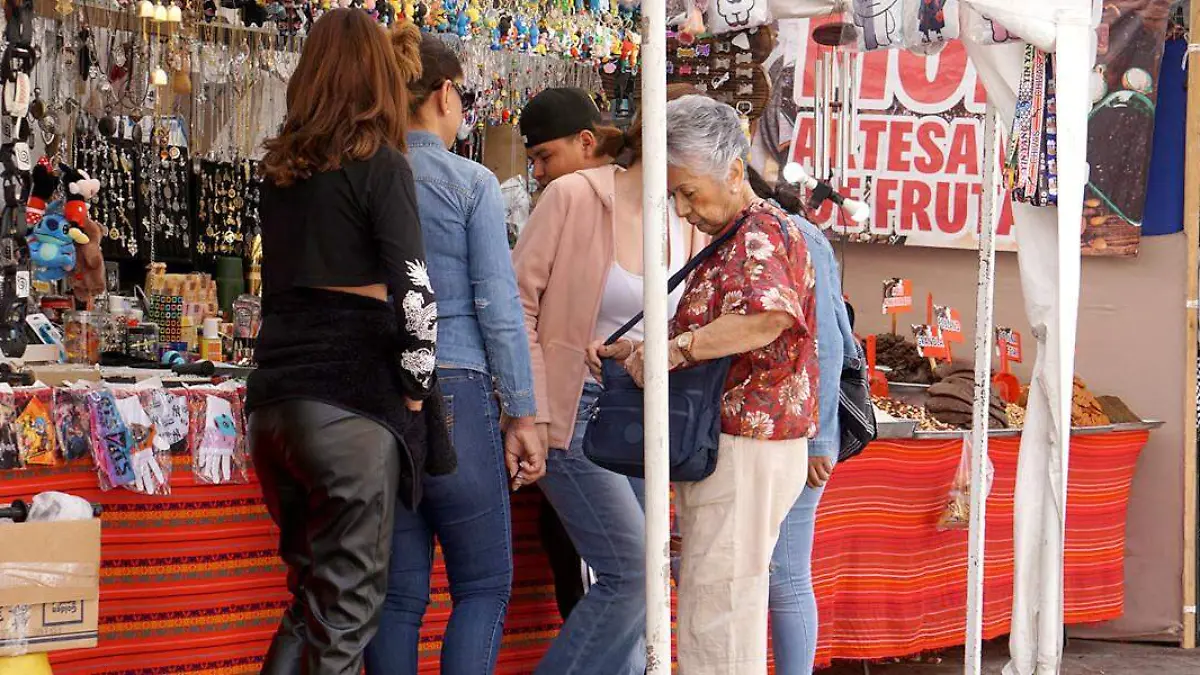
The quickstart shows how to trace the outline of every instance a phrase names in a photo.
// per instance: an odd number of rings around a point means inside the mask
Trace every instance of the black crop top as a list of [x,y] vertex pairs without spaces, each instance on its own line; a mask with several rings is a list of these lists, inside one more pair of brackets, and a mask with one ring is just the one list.
[[428,397],[434,372],[437,310],[427,270],[412,173],[404,156],[395,149],[381,148],[370,160],[347,163],[339,170],[321,173],[282,189],[267,182],[263,187],[260,211],[262,219],[264,313],[269,313],[273,298],[291,295],[294,290],[322,287],[353,287],[384,283],[392,296],[398,327],[397,344],[401,388],[406,396],[418,401]]

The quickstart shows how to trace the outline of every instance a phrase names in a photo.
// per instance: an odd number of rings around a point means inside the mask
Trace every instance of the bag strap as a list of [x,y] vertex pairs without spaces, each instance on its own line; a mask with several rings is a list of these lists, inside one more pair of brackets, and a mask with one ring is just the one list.
[[[714,240],[691,259],[669,279],[667,287],[668,294],[674,291],[703,261],[734,236],[751,213],[747,213],[737,220],[735,224]],[[605,341],[604,345],[612,345],[620,339],[643,319],[644,312],[639,312],[616,331]]]

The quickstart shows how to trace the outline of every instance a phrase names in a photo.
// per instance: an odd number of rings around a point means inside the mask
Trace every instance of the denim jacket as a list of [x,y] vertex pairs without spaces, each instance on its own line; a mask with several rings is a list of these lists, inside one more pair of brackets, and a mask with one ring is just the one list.
[[838,264],[832,247],[826,236],[815,226],[799,216],[791,217],[804,236],[816,278],[817,333],[818,343],[817,350],[820,376],[818,392],[819,426],[818,435],[809,441],[809,456],[836,457],[840,446],[840,428],[838,422],[838,406],[842,368],[857,364],[862,357],[860,348],[853,335],[842,294]]
[[438,301],[438,328],[437,367],[472,370],[491,376],[505,414],[511,417],[533,417],[536,411],[530,353],[510,252],[505,221],[505,210],[498,181],[486,167],[448,151],[440,138],[431,133],[419,131],[408,134],[408,160],[413,174],[430,278]]

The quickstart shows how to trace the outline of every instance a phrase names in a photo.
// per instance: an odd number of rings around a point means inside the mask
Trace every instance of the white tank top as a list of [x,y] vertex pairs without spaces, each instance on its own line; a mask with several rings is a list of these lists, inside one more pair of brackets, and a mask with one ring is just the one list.
[[[625,270],[614,259],[603,292],[596,327],[595,339],[606,339],[644,308],[643,295],[643,277]],[[681,223],[673,207],[669,207],[669,276],[683,267],[688,259]],[[668,317],[673,316],[684,289],[684,284],[680,284],[668,297]],[[625,335],[631,340],[642,341],[644,334],[643,322],[640,322]]]

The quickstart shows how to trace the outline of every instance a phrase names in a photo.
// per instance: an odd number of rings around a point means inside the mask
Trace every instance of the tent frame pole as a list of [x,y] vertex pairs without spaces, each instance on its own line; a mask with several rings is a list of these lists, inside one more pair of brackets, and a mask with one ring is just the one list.
[[[1189,306],[1186,311],[1184,402],[1184,478],[1183,587],[1182,646],[1187,649],[1197,648],[1197,624],[1196,605],[1200,600],[1197,596],[1197,460],[1196,396],[1197,392],[1197,301],[1200,294],[1200,169],[1200,65],[1190,47],[1188,53],[1186,143],[1184,206],[1184,227],[1186,251],[1185,273]],[[1189,30],[1200,24],[1200,0],[1190,3]]]
[[966,650],[963,667],[966,675],[980,675],[982,671],[982,646],[986,508],[989,478],[987,474],[989,411],[991,396],[991,374],[995,271],[997,160],[997,122],[994,108],[988,101],[984,115],[984,159],[980,216],[979,249],[975,341],[975,370],[972,429],[970,435],[970,499],[966,628]]
[[666,0],[642,0],[641,111],[643,123],[643,236],[645,367],[644,423],[646,542],[646,623],[647,675],[670,675],[672,663],[670,593],[669,436],[667,323],[668,319],[666,244],[667,201],[666,114]]

